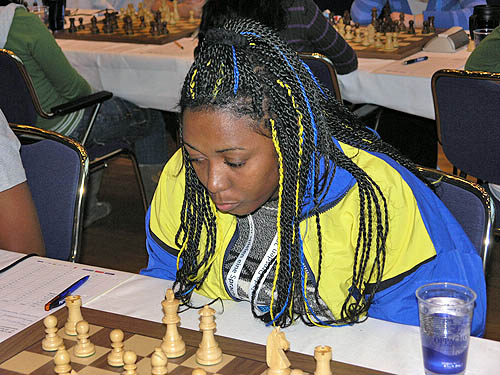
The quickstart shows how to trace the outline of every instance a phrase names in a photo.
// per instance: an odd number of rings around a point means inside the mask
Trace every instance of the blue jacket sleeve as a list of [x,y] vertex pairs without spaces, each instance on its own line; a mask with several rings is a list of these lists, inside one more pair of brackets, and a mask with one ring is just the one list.
[[146,268],[140,271],[140,274],[153,277],[161,278],[169,280],[175,280],[177,268],[177,256],[178,250],[171,248],[162,242],[151,232],[149,224],[150,222],[150,208],[147,213],[145,222],[146,230],[146,246],[149,256],[148,264]]

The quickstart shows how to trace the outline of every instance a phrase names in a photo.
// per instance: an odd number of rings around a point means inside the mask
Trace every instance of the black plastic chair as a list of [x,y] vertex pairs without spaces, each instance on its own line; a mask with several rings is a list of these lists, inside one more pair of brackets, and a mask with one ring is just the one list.
[[465,177],[469,175],[478,179],[478,183],[489,183],[500,184],[500,124],[498,111],[500,107],[500,74],[445,69],[437,71],[432,78],[432,89],[439,141],[446,157],[453,165],[455,174]]
[[[318,53],[313,53],[301,52],[299,55],[303,62],[307,64],[310,69],[315,76],[335,97],[339,102],[343,102],[339,83],[334,65],[328,57]],[[375,112],[375,119],[374,130],[377,130],[382,111],[382,110],[379,106],[371,104],[364,104],[355,106],[350,103],[349,107],[358,117],[363,118],[368,116]]]
[[22,143],[20,152],[28,183],[38,215],[46,249],[46,256],[52,258],[73,261],[77,261],[80,253],[83,213],[83,206],[88,176],[89,162],[87,154],[81,144],[57,133],[30,126],[9,124]]
[[490,251],[493,244],[492,233],[495,208],[493,202],[484,188],[478,184],[460,177],[441,171],[429,168],[421,167],[417,168],[434,184],[438,196],[460,224],[480,255],[483,261],[483,271],[486,273],[490,257]]
[[43,118],[49,119],[59,115],[65,115],[75,111],[93,106],[91,118],[85,133],[79,141],[86,147],[90,162],[90,173],[105,167],[110,160],[118,156],[127,156],[131,161],[133,166],[143,205],[146,212],[148,205],[144,188],[138,164],[134,154],[127,143],[118,140],[103,146],[98,145],[87,147],[86,142],[102,103],[114,95],[108,91],[101,91],[52,108],[48,113],[42,108],[31,79],[22,61],[13,52],[0,48],[0,107],[10,123],[23,124],[36,126],[37,114]]

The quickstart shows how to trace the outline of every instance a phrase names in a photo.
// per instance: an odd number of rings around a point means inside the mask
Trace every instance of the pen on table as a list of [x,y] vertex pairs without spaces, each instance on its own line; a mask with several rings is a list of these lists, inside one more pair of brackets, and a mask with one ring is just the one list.
[[53,298],[48,302],[45,305],[45,311],[48,311],[63,304],[65,301],[65,297],[71,294],[89,279],[89,275],[83,277],[71,285],[66,289]]
[[179,47],[179,48],[184,49],[184,48],[179,42],[175,41],[173,43]]
[[422,56],[413,59],[407,60],[402,63],[405,65],[407,65],[419,62],[424,61],[428,59],[428,56]]

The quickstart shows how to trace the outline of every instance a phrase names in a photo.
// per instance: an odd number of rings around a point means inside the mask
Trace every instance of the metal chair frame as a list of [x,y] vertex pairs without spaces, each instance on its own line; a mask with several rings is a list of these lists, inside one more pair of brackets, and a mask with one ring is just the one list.
[[89,168],[89,158],[83,146],[79,143],[68,137],[66,137],[55,132],[38,128],[32,126],[15,124],[9,123],[10,127],[23,144],[31,143],[43,140],[50,140],[58,142],[75,151],[79,157],[81,165],[75,204],[75,208],[73,218],[73,225],[71,245],[70,250],[70,254],[67,260],[73,262],[78,261],[80,253],[83,224],[83,205],[87,187]]
[[[454,175],[435,169],[425,167],[417,166],[417,169],[428,179],[433,182],[453,185],[473,194],[480,199],[484,208],[484,221],[485,223],[481,237],[482,237],[482,242],[479,248],[477,249],[483,263],[483,271],[486,276],[487,268],[491,255],[491,249],[493,245],[493,224],[495,212],[495,208],[492,200],[487,191],[480,185],[476,183]],[[451,208],[450,213],[455,214]],[[460,222],[459,218],[455,218]]]

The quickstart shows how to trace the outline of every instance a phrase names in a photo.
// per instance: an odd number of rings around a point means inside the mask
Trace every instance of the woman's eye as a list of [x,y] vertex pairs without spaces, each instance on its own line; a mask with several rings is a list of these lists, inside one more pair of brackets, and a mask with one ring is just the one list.
[[232,168],[237,168],[241,167],[246,163],[244,162],[233,162],[225,161],[226,165],[230,166]]

